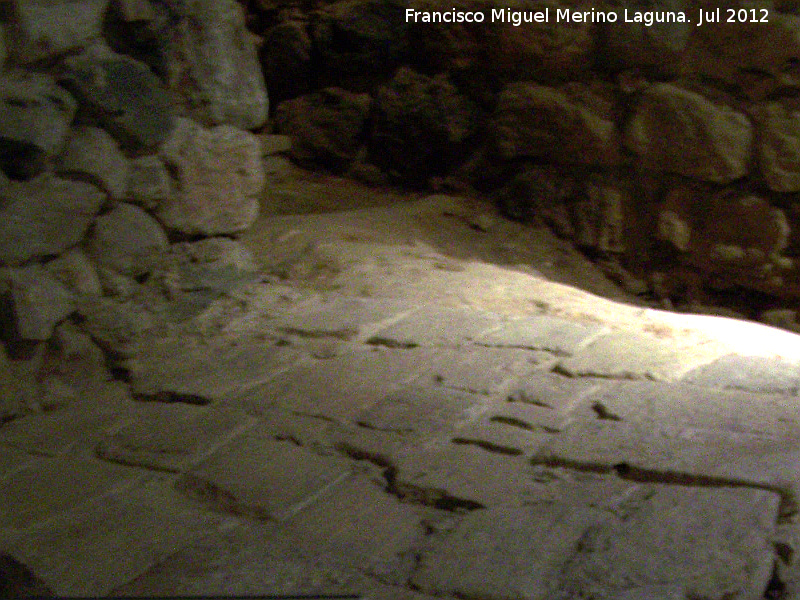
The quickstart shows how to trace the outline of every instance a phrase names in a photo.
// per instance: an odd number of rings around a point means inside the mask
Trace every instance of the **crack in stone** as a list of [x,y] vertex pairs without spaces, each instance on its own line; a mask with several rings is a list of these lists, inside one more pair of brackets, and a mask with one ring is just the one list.
[[614,473],[622,479],[642,483],[658,483],[691,487],[727,488],[734,487],[761,489],[777,494],[780,499],[778,511],[778,518],[780,522],[798,514],[798,502],[793,491],[787,486],[747,481],[731,477],[715,476],[685,473],[677,471],[660,470],[643,468],[624,462],[612,465],[577,461],[552,456],[550,457],[535,457],[530,460],[532,465],[539,465],[554,468],[565,468],[579,471],[606,474]]
[[390,338],[386,338],[378,336],[374,336],[365,341],[367,344],[377,346],[383,346],[392,349],[410,349],[418,347],[418,344],[414,342],[404,342]]
[[495,415],[489,418],[489,421],[522,429],[527,431],[531,431],[535,430],[535,427],[529,423],[521,419],[502,415]]
[[510,456],[518,456],[524,454],[520,449],[493,443],[485,440],[464,438],[462,437],[454,437],[451,441],[452,443],[460,445],[472,445],[487,451]]

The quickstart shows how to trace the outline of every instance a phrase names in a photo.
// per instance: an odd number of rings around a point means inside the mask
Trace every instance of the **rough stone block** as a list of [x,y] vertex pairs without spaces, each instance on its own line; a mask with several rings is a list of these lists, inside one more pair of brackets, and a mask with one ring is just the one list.
[[61,155],[57,169],[60,174],[88,179],[98,187],[102,189],[113,199],[121,200],[126,190],[129,166],[127,158],[122,154],[113,138],[103,130],[93,127],[80,126],[72,129]]
[[3,333],[6,340],[25,340],[44,341],[50,338],[56,325],[76,309],[75,297],[60,283],[49,275],[45,269],[38,265],[27,267],[11,268],[0,271],[0,286],[5,287],[6,291],[0,298],[3,313],[10,316],[10,320],[3,329],[10,328]]
[[166,250],[169,246],[167,235],[156,220],[141,209],[130,204],[122,203],[108,213],[97,218],[89,241],[88,252],[95,264],[127,276],[137,277],[149,272],[157,254]]
[[175,174],[175,194],[159,204],[157,215],[165,226],[189,234],[215,235],[237,233],[249,228],[256,219],[259,209],[259,196],[265,184],[265,178],[258,138],[252,134],[227,125],[207,129],[190,119],[178,118],[172,135],[161,148],[160,156]]
[[9,38],[11,54],[18,63],[29,63],[44,59],[55,57],[68,51],[75,50],[100,37],[104,14],[110,0],[70,0],[66,1],[40,0],[16,0],[11,3],[11,25]]
[[5,188],[0,188],[0,220],[4,225],[3,235],[0,239],[0,264],[18,265],[33,259],[59,254],[82,239],[100,209],[106,195],[93,186],[82,182],[64,180],[45,174],[29,182],[13,182]]

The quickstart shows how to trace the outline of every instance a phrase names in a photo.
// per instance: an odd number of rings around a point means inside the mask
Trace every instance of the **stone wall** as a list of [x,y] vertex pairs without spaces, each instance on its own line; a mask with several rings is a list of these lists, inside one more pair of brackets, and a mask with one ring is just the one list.
[[182,2],[137,0],[13,0],[0,5],[0,340],[0,423],[26,411],[53,408],[82,393],[118,359],[133,356],[141,339],[200,311],[221,294],[256,275],[254,260],[234,238],[256,220],[265,183],[264,148],[286,146],[285,141],[258,137],[251,132],[267,123],[269,104],[254,38],[245,26],[245,11],[235,0]]

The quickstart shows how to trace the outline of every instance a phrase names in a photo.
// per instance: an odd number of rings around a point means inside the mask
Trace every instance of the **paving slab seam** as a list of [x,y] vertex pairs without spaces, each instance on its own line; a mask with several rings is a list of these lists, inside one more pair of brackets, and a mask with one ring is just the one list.
[[621,479],[642,483],[659,483],[686,487],[709,488],[743,488],[764,490],[775,494],[780,498],[779,511],[779,519],[784,520],[789,519],[798,513],[797,493],[788,485],[762,483],[734,478],[694,474],[677,471],[646,469],[625,463],[614,465],[569,460],[556,457],[534,456],[529,462],[534,466],[542,466],[550,468],[563,468],[581,472],[615,475]]

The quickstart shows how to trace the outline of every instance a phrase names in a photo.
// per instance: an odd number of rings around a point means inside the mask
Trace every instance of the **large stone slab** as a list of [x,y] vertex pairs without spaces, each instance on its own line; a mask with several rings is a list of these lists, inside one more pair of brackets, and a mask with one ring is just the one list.
[[484,400],[478,395],[455,391],[440,387],[404,386],[387,394],[364,411],[355,416],[354,421],[361,426],[380,431],[416,436],[426,437],[444,433],[471,419],[483,410]]
[[142,475],[137,471],[99,461],[68,457],[45,459],[30,463],[5,478],[0,495],[0,529],[12,528],[21,529],[49,518],[56,514],[71,508],[110,491],[120,486],[125,486]]
[[800,388],[800,364],[780,358],[752,357],[730,354],[710,363],[701,366],[687,373],[681,378],[682,382],[700,386],[727,389],[737,389],[752,392],[797,395]]
[[120,427],[131,418],[132,404],[126,390],[121,385],[109,382],[85,387],[84,392],[85,396],[66,406],[26,415],[7,424],[0,429],[0,443],[14,448],[18,448],[39,456],[63,457],[90,449],[96,442],[110,430]]
[[96,454],[104,460],[158,470],[177,472],[185,471],[209,452],[254,423],[255,419],[234,411],[213,408],[207,409],[181,404],[145,404],[140,410],[136,420],[101,438],[96,447]]
[[409,302],[390,300],[379,300],[359,298],[336,297],[331,299],[312,298],[295,306],[290,310],[277,315],[271,320],[270,325],[283,332],[309,338],[328,337],[344,339],[365,338],[380,327],[382,322],[395,320],[410,312],[414,305]]
[[471,346],[459,348],[416,348],[405,350],[419,361],[419,385],[439,385],[443,387],[478,394],[490,395],[498,392],[509,382],[520,376],[526,375],[537,369],[544,371],[555,363],[555,357],[547,353],[514,348],[503,348]]
[[502,324],[502,317],[496,314],[469,308],[452,308],[437,306],[426,306],[400,319],[396,322],[374,333],[367,343],[392,347],[408,348],[418,346],[456,346],[470,339],[475,339]]
[[354,476],[333,487],[325,496],[299,513],[275,534],[279,543],[292,546],[303,556],[314,559],[318,563],[365,571],[371,575],[401,583],[405,582],[414,563],[415,550],[424,536],[421,518],[410,504],[404,503],[380,488],[363,476]]
[[179,337],[175,339],[164,339],[152,344],[132,360],[128,361],[125,366],[129,373],[132,393],[137,397],[165,401],[179,401],[197,404],[205,404],[211,401],[234,396],[268,381],[297,358],[298,352],[291,347],[280,347],[271,342],[257,341],[246,341],[238,344],[220,340],[209,343],[199,339]]
[[74,98],[48,75],[18,71],[9,71],[0,76],[0,168],[9,175],[18,179],[27,179],[43,171],[51,159],[60,152],[77,107]]
[[629,492],[615,507],[614,517],[587,531],[576,554],[569,561],[561,574],[560,588],[567,592],[567,597],[588,597],[611,600],[622,598],[646,598],[658,592],[682,598],[705,598],[716,600],[731,598],[763,598],[772,574],[776,557],[772,541],[780,500],[776,494],[763,490],[743,488],[691,488],[652,484],[632,487]]
[[58,254],[79,242],[87,231],[106,196],[94,186],[81,182],[64,180],[48,175],[43,175],[29,182],[13,182],[4,188],[0,188],[0,219],[4,224],[3,235],[0,239],[0,263],[17,265],[32,259]]
[[316,454],[287,441],[277,441],[267,432],[255,427],[233,440],[183,475],[177,482],[178,488],[193,497],[203,500],[215,509],[263,519],[285,521],[307,506],[315,502],[332,487],[347,477],[352,469],[350,461],[342,458]]
[[265,414],[273,407],[337,421],[348,421],[383,398],[390,392],[417,377],[419,366],[414,357],[401,350],[380,349],[375,352],[362,352],[346,353],[327,359],[305,359],[263,385],[253,387],[229,401],[233,404],[259,416]]
[[600,337],[578,351],[572,356],[562,359],[554,368],[559,373],[575,377],[584,376],[635,379],[671,380],[679,377],[693,368],[712,361],[720,356],[721,352],[719,348],[706,349],[702,346],[686,347],[679,347],[674,341],[658,339],[647,335],[629,332],[615,332]]
[[319,564],[317,560],[300,558],[291,548],[279,548],[274,536],[276,524],[255,522],[248,520],[213,527],[202,536],[194,540],[132,580],[117,587],[113,592],[113,596],[142,597],[172,597],[215,596],[230,597],[276,595],[339,595],[343,597],[351,593],[354,599],[363,588],[362,578],[349,571],[344,571]]
[[447,510],[472,509],[505,505],[518,505],[535,498],[541,493],[540,486],[534,480],[533,471],[522,456],[513,454],[506,449],[495,446],[482,447],[476,444],[443,443],[432,446],[412,449],[408,448],[392,459],[392,474],[391,487],[394,492],[405,500]]
[[453,531],[438,538],[422,555],[419,567],[410,581],[423,591],[433,594],[450,594],[464,597],[489,598],[500,600],[544,600],[555,597],[554,583],[563,567],[575,553],[581,540],[591,526],[606,518],[600,511],[586,506],[578,507],[568,502],[561,504],[503,507],[471,511]]
[[162,481],[151,481],[97,498],[60,515],[41,526],[32,529],[10,544],[10,550],[32,568],[58,596],[96,597],[109,595],[112,590],[136,577],[203,534],[219,522],[220,518],[189,503]]

